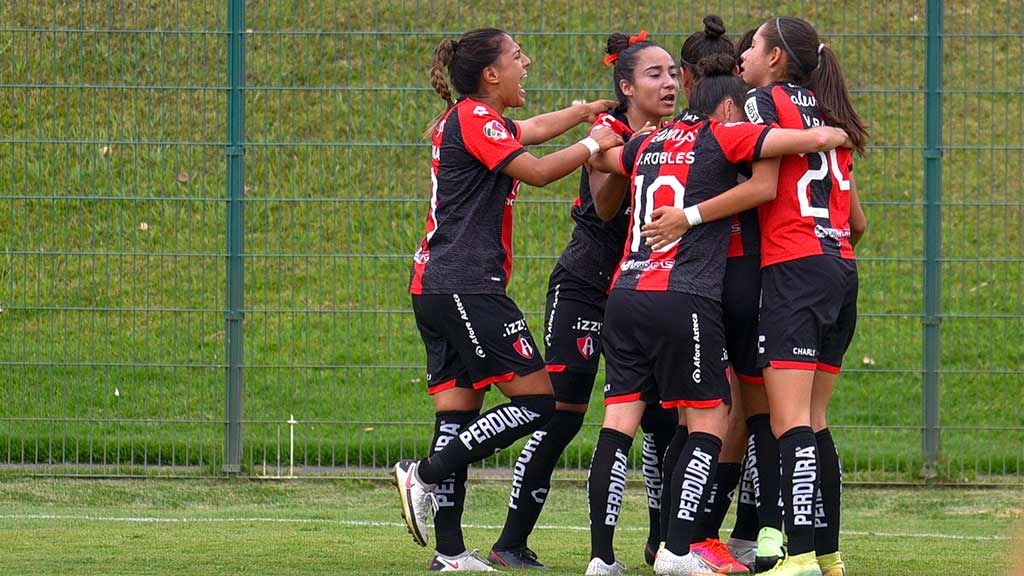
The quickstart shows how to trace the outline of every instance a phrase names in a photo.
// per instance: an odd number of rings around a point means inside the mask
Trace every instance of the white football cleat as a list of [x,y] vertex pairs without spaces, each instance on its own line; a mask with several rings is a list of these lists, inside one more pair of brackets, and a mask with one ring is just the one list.
[[479,550],[474,550],[471,552],[467,552],[454,556],[447,556],[437,553],[429,566],[430,571],[448,572],[455,571],[490,572],[498,572],[479,557]]
[[416,470],[418,466],[417,461],[407,459],[399,461],[394,468],[394,479],[399,491],[402,502],[402,515],[409,531],[420,546],[425,546],[429,543],[428,524],[428,516],[435,503],[433,492],[436,486],[424,483],[417,477]]
[[599,558],[593,558],[590,562],[586,571],[586,576],[615,575],[625,574],[626,570],[625,566],[621,561],[617,560],[611,564],[607,564]]
[[692,551],[682,556],[677,555],[663,547],[658,553],[654,566],[654,573],[658,576],[714,576],[715,574],[711,567],[705,563],[703,559]]

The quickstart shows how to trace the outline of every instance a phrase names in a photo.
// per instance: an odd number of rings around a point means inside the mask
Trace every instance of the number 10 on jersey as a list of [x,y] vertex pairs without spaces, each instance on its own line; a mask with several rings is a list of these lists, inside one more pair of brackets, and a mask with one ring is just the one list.
[[[673,197],[671,205],[680,209],[684,209],[684,202],[685,188],[675,175],[661,175],[654,179],[646,189],[644,189],[645,175],[640,174],[634,177],[634,189],[631,240],[631,251],[635,253],[639,251],[642,238],[640,234],[642,226],[652,221],[652,214],[655,208],[655,194],[661,187],[666,187],[671,190]],[[667,252],[678,244],[678,239],[653,252]]]

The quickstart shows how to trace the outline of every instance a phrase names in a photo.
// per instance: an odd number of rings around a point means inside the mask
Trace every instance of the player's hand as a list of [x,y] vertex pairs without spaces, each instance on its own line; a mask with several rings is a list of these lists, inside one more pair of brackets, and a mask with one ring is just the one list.
[[641,228],[641,236],[646,239],[646,244],[656,250],[663,248],[669,244],[680,239],[690,227],[682,209],[668,206],[656,208],[652,213],[652,221]]
[[607,112],[617,106],[618,102],[614,100],[603,99],[592,102],[587,102],[583,100],[574,101],[574,106],[579,106],[583,111],[585,117],[585,121],[592,124],[596,121],[599,114]]
[[658,128],[657,125],[651,124],[650,121],[646,121],[643,127],[636,131],[630,138],[631,139],[639,137],[645,137]]
[[827,126],[813,128],[823,136],[824,140],[823,150],[830,150],[841,147],[850,148],[854,147],[846,131],[839,128]]
[[623,145],[623,141],[621,137],[612,130],[599,125],[594,127],[590,132],[589,136],[593,137],[599,145],[602,152],[614,147]]

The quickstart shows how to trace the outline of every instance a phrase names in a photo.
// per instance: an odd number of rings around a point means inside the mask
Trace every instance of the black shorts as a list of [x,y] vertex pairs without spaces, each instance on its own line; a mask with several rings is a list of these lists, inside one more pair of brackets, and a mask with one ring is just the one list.
[[801,258],[768,266],[762,270],[762,297],[759,322],[760,335],[759,366],[788,369],[821,370],[835,374],[839,373],[844,355],[853,337],[857,318],[858,273],[855,261],[824,255]]
[[720,303],[712,299],[679,292],[648,292],[628,290],[613,290],[607,305],[604,334],[606,369],[605,405],[642,400],[648,403],[660,401],[665,408],[679,407],[712,408],[730,399],[730,389],[725,370],[725,343]]
[[523,314],[512,300],[503,295],[469,294],[426,294],[412,296],[415,319],[426,349],[427,359],[427,388],[431,395],[453,387],[481,389],[495,383],[507,382],[517,375],[528,375],[544,368],[540,353],[525,321]]
[[[592,377],[597,374],[601,350],[601,337],[607,294],[584,281],[557,263],[550,276],[545,315],[545,362],[548,373],[570,373],[583,374]],[[579,403],[588,403],[591,390],[559,390],[555,387],[556,400]],[[561,382],[559,378],[553,378],[552,383]]]
[[724,329],[729,362],[740,380],[749,384],[763,384],[762,370],[758,365],[758,314],[761,286],[761,272],[759,255],[728,258],[724,283],[722,304]]

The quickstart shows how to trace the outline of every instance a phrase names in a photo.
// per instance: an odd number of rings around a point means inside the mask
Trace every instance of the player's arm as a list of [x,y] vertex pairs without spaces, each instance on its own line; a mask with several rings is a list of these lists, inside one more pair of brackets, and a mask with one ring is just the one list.
[[796,154],[816,153],[830,150],[840,147],[852,145],[846,132],[838,128],[826,126],[807,129],[772,129],[765,136],[760,149],[760,158],[770,158]]
[[850,201],[851,201],[849,222],[851,230],[851,245],[856,246],[865,233],[867,225],[866,218],[859,201],[856,185],[853,174],[851,174],[849,179],[851,184],[850,189]]
[[[599,156],[601,151],[622,145],[622,139],[610,129],[594,129],[589,136],[579,142],[561,150],[538,158],[527,152],[518,155],[501,170],[505,174],[533,186],[544,186],[567,175],[578,168],[593,156]],[[595,146],[593,154],[591,148]]]
[[[640,130],[633,134],[629,142],[620,147],[616,147],[595,155],[591,160],[591,177],[590,186],[596,212],[601,219],[607,222],[614,218],[623,203],[631,174],[640,148],[645,140],[656,127],[647,122]],[[595,174],[607,174],[600,181],[596,181]]]
[[628,177],[618,173],[608,173],[592,170],[590,174],[590,189],[597,215],[605,222],[611,221],[618,212],[625,197],[626,190],[628,186]]
[[545,142],[562,134],[573,127],[584,122],[593,123],[599,114],[615,107],[618,103],[612,100],[598,100],[594,102],[575,104],[564,109],[535,116],[517,123],[521,134],[519,140],[524,145],[538,144]]
[[642,228],[641,235],[647,239],[646,243],[655,249],[659,249],[672,242],[677,240],[693,226],[703,222],[708,222],[732,216],[773,200],[776,194],[778,175],[781,160],[777,158],[756,161],[752,165],[752,174],[750,178],[725,192],[684,210],[674,207],[665,206],[655,209],[652,213],[652,222]]

